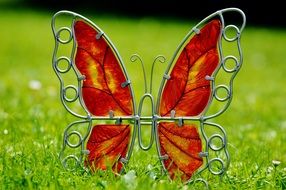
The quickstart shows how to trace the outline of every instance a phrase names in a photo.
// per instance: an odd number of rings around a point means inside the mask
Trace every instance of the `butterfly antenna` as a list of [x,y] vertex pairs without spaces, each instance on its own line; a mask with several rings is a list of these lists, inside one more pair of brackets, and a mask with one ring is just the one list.
[[154,67],[156,62],[158,62],[165,63],[166,59],[163,55],[159,55],[157,56],[156,56],[152,64],[151,73],[150,88],[150,94],[152,94],[152,90],[153,78]]
[[136,62],[138,59],[140,63],[143,71],[144,78],[145,92],[145,93],[149,92],[147,90],[147,85],[146,74],[144,64],[141,58],[138,54],[133,54],[130,58],[131,62]]

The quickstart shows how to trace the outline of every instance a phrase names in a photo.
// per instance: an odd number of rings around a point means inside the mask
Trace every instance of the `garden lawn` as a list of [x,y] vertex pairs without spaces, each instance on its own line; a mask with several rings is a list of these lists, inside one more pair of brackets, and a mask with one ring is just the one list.
[[[161,176],[158,170],[159,166],[154,146],[150,152],[141,151],[136,144],[130,163],[127,167],[127,173],[117,177],[109,171],[105,172],[99,172],[93,175],[80,168],[73,172],[64,170],[58,157],[62,145],[63,131],[68,124],[76,120],[66,112],[60,101],[59,94],[59,82],[52,68],[52,57],[54,42],[50,25],[53,12],[44,12],[24,9],[12,10],[0,8],[0,189],[129,189],[184,189],[188,187],[177,181],[170,182],[166,176]],[[286,29],[259,28],[247,25],[242,35],[242,47],[244,55],[244,63],[234,82],[234,98],[228,110],[215,121],[225,127],[228,138],[228,148],[231,158],[231,163],[228,171],[220,180],[216,175],[209,183],[213,189],[286,189],[286,81],[285,77],[286,67]],[[140,19],[88,14],[89,18],[102,28],[116,46],[125,63],[129,75],[133,84],[137,102],[144,91],[141,71],[138,72],[138,66],[128,60],[133,53],[140,54],[146,65],[147,76],[150,76],[150,66],[155,56],[162,53],[169,61],[178,45],[188,31],[194,26],[194,22],[176,20],[144,18]],[[154,83],[154,94],[157,93],[161,77],[166,67],[166,63],[156,67]]]

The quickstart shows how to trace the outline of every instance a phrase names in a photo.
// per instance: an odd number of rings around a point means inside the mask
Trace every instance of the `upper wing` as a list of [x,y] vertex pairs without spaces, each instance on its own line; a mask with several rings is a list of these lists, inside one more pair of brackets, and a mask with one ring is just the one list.
[[166,83],[162,95],[160,106],[160,116],[169,116],[174,109],[176,116],[197,116],[204,110],[209,100],[211,90],[210,87],[210,80],[207,80],[206,76],[211,76],[212,74],[218,66],[219,60],[218,50],[217,45],[221,30],[221,25],[219,20],[212,20],[200,30],[200,32],[193,37],[185,46],[182,50],[174,66],[170,75],[170,79]]
[[[213,20],[209,22],[196,34],[179,49],[180,54],[175,56],[177,60],[173,61],[174,65],[167,81],[164,86],[159,107],[159,112],[161,116],[183,117],[190,116],[199,116],[205,109],[209,101],[211,94],[211,84],[209,79],[217,68],[219,64],[218,41],[221,34],[221,24],[219,20]],[[169,156],[163,162],[164,166],[168,171],[172,179],[178,174],[182,180],[188,180],[192,175],[203,164],[203,160],[198,154],[202,151],[202,143],[199,134],[195,125],[184,125],[179,127],[175,122],[160,122],[158,128],[158,133],[160,145],[160,154]]]
[[75,60],[76,65],[81,74],[85,76],[85,80],[83,82],[82,91],[83,99],[87,108],[93,115],[100,116],[108,116],[112,111],[115,116],[123,116],[132,115],[133,112],[131,91],[129,87],[128,82],[121,68],[118,59],[106,39],[93,27],[84,21],[79,20],[75,22],[74,27],[75,36],[77,44],[77,50]]

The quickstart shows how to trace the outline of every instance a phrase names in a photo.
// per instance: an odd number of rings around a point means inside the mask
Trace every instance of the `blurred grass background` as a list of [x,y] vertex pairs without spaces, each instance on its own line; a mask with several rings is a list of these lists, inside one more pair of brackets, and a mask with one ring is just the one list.
[[[52,55],[54,44],[50,23],[52,16],[56,11],[51,11],[26,7],[11,8],[0,4],[0,185],[1,189],[83,189],[87,187],[102,189],[117,189],[121,188],[138,189],[172,189],[180,187],[177,183],[163,179],[159,181],[149,178],[147,166],[149,162],[156,163],[156,155],[154,151],[150,153],[135,149],[129,167],[137,172],[137,177],[133,182],[127,181],[123,178],[116,178],[110,173],[93,176],[78,171],[75,173],[64,171],[59,163],[58,154],[61,149],[63,132],[64,128],[73,120],[62,106],[59,97],[59,82],[52,68]],[[286,29],[282,27],[273,27],[248,25],[242,35],[242,45],[244,56],[244,63],[234,83],[234,97],[229,109],[223,115],[218,118],[218,122],[225,127],[228,136],[231,159],[231,164],[226,176],[221,181],[211,182],[212,187],[223,189],[286,189],[286,108],[285,97],[286,93],[285,82],[286,61],[285,57],[286,45]],[[137,103],[143,91],[143,85],[136,68],[129,60],[130,56],[134,53],[140,53],[147,67],[159,53],[165,55],[168,61],[184,36],[196,22],[187,20],[157,18],[151,17],[128,17],[102,13],[98,14],[87,12],[86,14],[79,12],[93,21],[102,28],[116,46],[124,61],[136,92]],[[158,88],[159,82],[166,65],[157,67],[154,89]],[[272,161],[278,161],[278,165]]]

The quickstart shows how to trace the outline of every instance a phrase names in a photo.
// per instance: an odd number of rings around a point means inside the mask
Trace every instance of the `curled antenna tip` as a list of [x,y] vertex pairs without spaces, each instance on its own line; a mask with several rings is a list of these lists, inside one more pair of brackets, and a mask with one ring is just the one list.
[[166,60],[165,56],[161,55],[159,55],[155,58],[154,62],[158,60],[159,62],[164,63]]
[[140,61],[141,59],[141,58],[138,54],[135,54],[131,55],[130,59],[133,63],[134,62],[139,59]]

